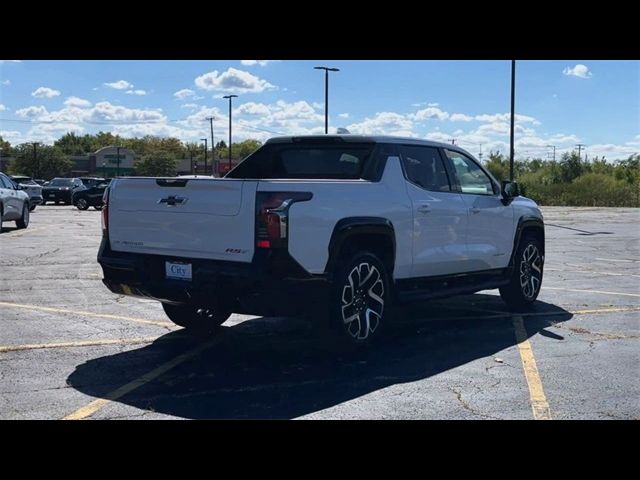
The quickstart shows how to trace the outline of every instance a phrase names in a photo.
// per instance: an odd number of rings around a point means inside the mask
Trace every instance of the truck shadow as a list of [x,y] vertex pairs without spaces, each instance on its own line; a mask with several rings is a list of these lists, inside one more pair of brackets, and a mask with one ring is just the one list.
[[[497,295],[476,294],[406,308],[399,312],[397,321],[380,344],[365,350],[347,351],[337,348],[329,338],[315,335],[309,323],[300,319],[256,318],[222,328],[209,347],[191,359],[116,401],[139,409],[194,419],[287,419],[313,413],[392,385],[422,380],[481,358],[494,365],[493,355],[516,344],[511,316]],[[100,398],[200,344],[180,330],[159,337],[153,344],[90,360],[78,366],[67,379],[67,384],[90,396]],[[540,333],[550,338],[562,340],[561,336],[544,329],[572,318],[572,314],[557,306],[538,301],[524,319],[528,337]]]

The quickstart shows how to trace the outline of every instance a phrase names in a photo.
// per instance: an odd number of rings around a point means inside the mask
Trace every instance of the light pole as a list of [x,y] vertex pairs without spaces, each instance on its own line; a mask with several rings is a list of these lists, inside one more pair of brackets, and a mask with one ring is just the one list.
[[[207,138],[201,138],[201,141],[204,141],[204,168],[205,174],[206,176],[207,164],[207,148],[208,150],[207,141],[208,141]],[[196,176],[198,172],[196,169]]]
[[325,70],[325,134],[329,133],[328,132],[328,99],[329,77],[329,72],[337,72],[340,70],[337,68],[333,68],[321,66],[318,66],[313,69],[321,70]]
[[107,178],[106,175],[106,164],[103,160],[102,164],[103,174],[103,178]]
[[[207,117],[207,119],[210,123],[211,136],[212,154],[211,164],[212,164],[211,172],[213,177],[213,175],[215,166],[215,144],[214,139],[213,124],[213,120],[216,118],[212,116],[211,117]],[[205,170],[205,176],[206,174],[206,168]]]
[[116,177],[119,177],[119,173],[120,159],[120,146],[118,146],[117,149],[117,166]]
[[514,133],[515,111],[515,69],[516,67],[515,60],[512,60],[511,67],[511,107],[510,130],[510,181],[514,181]]
[[231,170],[232,162],[232,99],[239,97],[236,95],[229,95],[222,97],[229,100],[229,143],[228,147],[229,155],[229,171]]

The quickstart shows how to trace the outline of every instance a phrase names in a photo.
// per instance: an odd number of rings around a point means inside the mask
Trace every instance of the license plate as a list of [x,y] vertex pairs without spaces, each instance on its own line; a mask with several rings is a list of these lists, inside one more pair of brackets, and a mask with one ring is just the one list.
[[165,262],[165,271],[167,279],[176,279],[188,281],[192,281],[192,265],[188,263]]
[[48,198],[54,198],[55,196],[55,194],[48,194]]

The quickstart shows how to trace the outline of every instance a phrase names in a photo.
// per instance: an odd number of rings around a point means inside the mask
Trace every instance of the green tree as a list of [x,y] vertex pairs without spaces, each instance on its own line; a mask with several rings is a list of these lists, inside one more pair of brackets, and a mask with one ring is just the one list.
[[248,139],[238,143],[234,143],[232,151],[234,159],[242,160],[259,148],[263,144],[259,140]]
[[495,153],[491,151],[487,160],[485,166],[495,178],[499,181],[507,180],[509,177],[509,160],[499,153]]
[[68,155],[80,155],[91,152],[85,148],[87,146],[85,142],[83,142],[83,137],[79,137],[79,136],[72,132],[68,132],[54,142],[54,146],[59,148],[62,152]]
[[175,176],[177,169],[177,161],[175,155],[170,152],[158,150],[160,151],[150,152],[144,155],[140,161],[136,164],[135,168],[137,175],[150,176]]
[[11,156],[13,151],[13,150],[9,141],[4,140],[2,136],[0,134],[0,150],[1,148],[0,154],[1,156],[6,157]]
[[68,174],[73,166],[73,162],[68,158],[60,148],[54,146],[38,145],[36,149],[36,155],[34,159],[34,150],[32,144],[26,143],[16,146],[16,157],[10,169],[12,174],[24,174],[39,178],[50,179],[57,176],[62,176]]

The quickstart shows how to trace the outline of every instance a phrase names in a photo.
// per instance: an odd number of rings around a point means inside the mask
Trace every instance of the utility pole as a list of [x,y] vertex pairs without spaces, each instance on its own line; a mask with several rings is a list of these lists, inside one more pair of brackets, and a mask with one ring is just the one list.
[[229,143],[228,147],[229,157],[229,171],[231,170],[232,164],[232,99],[239,97],[236,95],[229,95],[222,97],[229,100]]
[[[208,147],[207,145],[208,139],[206,138],[202,138],[201,141],[204,141],[204,171],[206,176],[207,164],[207,151]],[[197,170],[196,173],[197,175]]]
[[479,156],[480,163],[482,163],[482,155],[483,157],[482,149],[482,145],[484,144],[480,143],[479,146],[480,147]]
[[329,85],[329,72],[337,72],[340,70],[337,68],[331,68],[322,66],[318,66],[313,68],[319,70],[325,70],[325,134],[328,134],[328,103],[329,99],[328,95]]
[[516,65],[515,60],[512,60],[511,67],[511,106],[510,129],[510,180],[513,181],[514,179],[514,133],[515,111],[515,75]]
[[190,172],[193,176],[193,150],[191,149],[189,149],[190,157]]
[[584,147],[586,147],[586,145],[584,144],[576,144],[576,146],[578,149],[578,154],[580,160],[581,158],[581,152]]
[[[207,121],[208,119],[210,123],[211,134],[212,156],[212,161],[211,159],[212,165],[211,172],[213,176],[214,171],[215,159],[215,144],[214,140],[213,123],[214,118],[213,116],[211,117],[207,117]],[[205,169],[205,176],[206,174],[206,167]]]
[[555,163],[556,155],[556,146],[554,145],[547,145],[548,148],[552,148],[553,150],[553,160]]
[[450,141],[452,145],[455,145],[455,140],[456,140],[455,138],[452,138],[448,140]]

